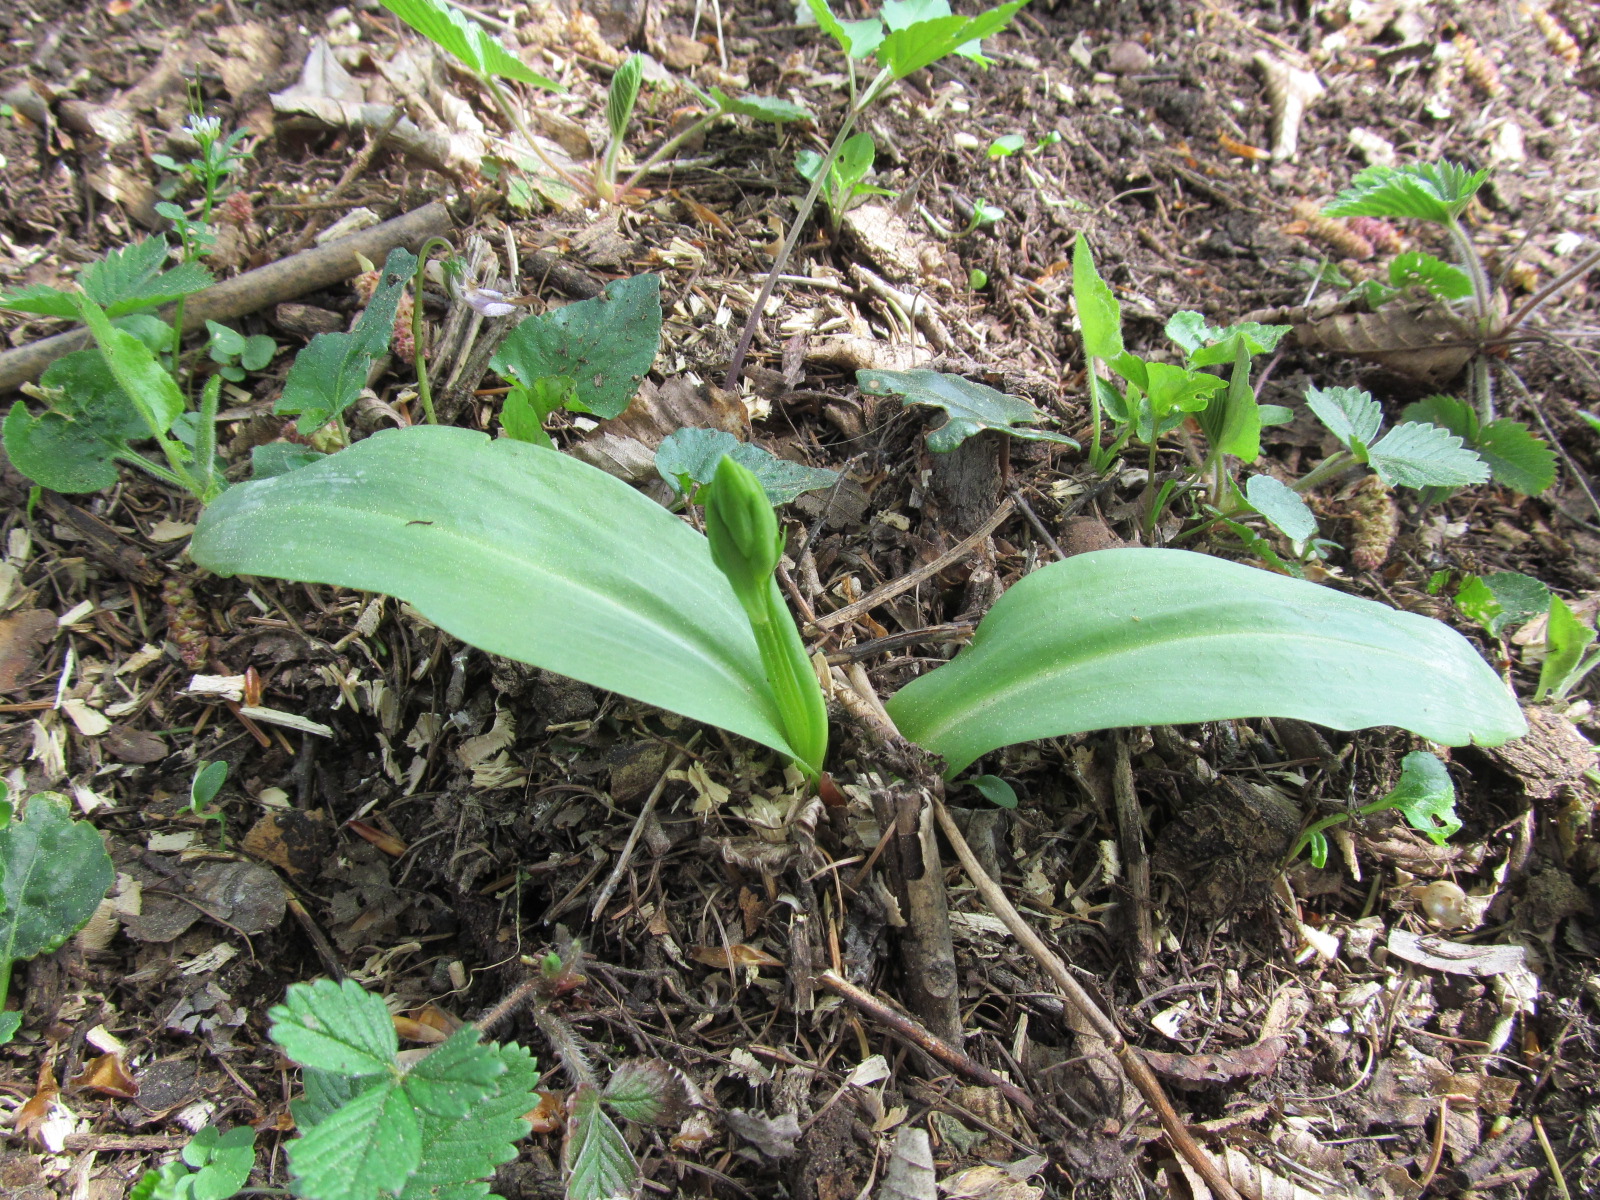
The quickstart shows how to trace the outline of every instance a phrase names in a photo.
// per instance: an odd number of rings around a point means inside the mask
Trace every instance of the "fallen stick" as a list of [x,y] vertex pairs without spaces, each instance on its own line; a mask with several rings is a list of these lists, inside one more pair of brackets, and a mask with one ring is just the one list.
[[[358,255],[378,264],[398,245],[414,249],[430,237],[446,235],[452,224],[446,205],[437,200],[421,208],[355,234],[329,242],[219,283],[186,298],[184,314],[185,332],[202,327],[207,320],[224,321],[324,288],[362,272]],[[0,393],[35,378],[55,360],[89,343],[88,331],[80,328],[48,337],[0,354]],[[174,309],[170,306],[160,313],[170,321]]]

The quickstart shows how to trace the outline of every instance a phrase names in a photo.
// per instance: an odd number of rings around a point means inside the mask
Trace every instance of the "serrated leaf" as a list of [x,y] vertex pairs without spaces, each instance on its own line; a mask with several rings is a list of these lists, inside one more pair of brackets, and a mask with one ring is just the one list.
[[982,65],[988,64],[981,51],[981,40],[1003,29],[1028,0],[1014,0],[974,17],[947,16],[921,20],[904,28],[888,33],[876,50],[878,62],[888,68],[896,79],[900,79],[953,53],[958,53]]
[[227,1200],[247,1183],[254,1164],[254,1148],[256,1131],[248,1125],[233,1127],[225,1133],[212,1126],[201,1129],[181,1151],[182,1160],[196,1171],[188,1189],[190,1200]]
[[981,774],[965,781],[997,807],[1010,810],[1017,808],[1019,802],[1015,790],[1007,781],[997,775]]
[[365,384],[373,360],[387,349],[392,334],[398,303],[416,267],[416,257],[401,247],[394,248],[387,257],[378,286],[355,329],[347,333],[319,333],[295,358],[273,410],[277,415],[300,415],[297,427],[302,436],[309,435],[353,404]]
[[1074,246],[1072,292],[1081,328],[1085,357],[1114,361],[1124,353],[1121,325],[1120,304],[1097,270],[1087,238],[1079,232]]
[[20,401],[14,404],[3,425],[4,446],[13,466],[40,485],[62,493],[92,492],[115,485],[118,478],[116,459],[134,453],[129,442],[148,434],[141,416],[116,381],[98,349],[75,351],[54,362],[40,377],[40,386],[53,395],[51,410],[36,416]]
[[877,49],[884,37],[884,26],[878,18],[842,21],[834,15],[825,0],[806,0],[809,9],[817,21],[819,27],[833,39],[848,56],[855,58],[865,58]]
[[112,252],[104,258],[85,267],[79,277],[81,289],[113,318],[160,306],[202,290],[215,282],[211,272],[197,261],[180,263],[167,270],[160,269],[167,260],[168,246],[163,238],[149,238]]
[[515,1142],[526,1136],[531,1126],[525,1116],[537,1106],[539,1073],[529,1052],[521,1046],[492,1044],[483,1048],[495,1054],[506,1069],[495,1082],[495,1092],[474,1107],[468,1120],[445,1118],[424,1112],[420,1116],[421,1138],[421,1161],[397,1200],[468,1200],[488,1194],[488,1185],[473,1182],[491,1174],[495,1167],[516,1157]]
[[272,1008],[268,1014],[273,1023],[268,1035],[299,1065],[358,1077],[392,1073],[399,1042],[384,1000],[349,980],[339,984],[323,979],[310,984],[298,983],[289,987],[284,1004]]
[[619,1065],[612,1074],[602,1093],[602,1101],[619,1115],[630,1121],[647,1124],[671,1124],[680,1117],[686,1098],[686,1090],[680,1076],[663,1060],[629,1060]]
[[1234,361],[1241,346],[1249,356],[1272,351],[1292,327],[1285,325],[1264,325],[1257,322],[1244,322],[1224,327],[1214,327],[1208,324],[1201,313],[1185,310],[1176,313],[1170,318],[1164,330],[1167,336],[1184,350],[1189,366],[1196,367],[1225,364]]
[[1519,572],[1499,572],[1482,577],[1468,575],[1456,593],[1455,602],[1461,613],[1481,626],[1492,636],[1498,637],[1511,626],[1521,624],[1547,612],[1550,604],[1550,590],[1540,581]]
[[1402,774],[1394,789],[1380,800],[1361,809],[1365,813],[1392,810],[1399,811],[1411,826],[1441,846],[1463,826],[1454,809],[1455,789],[1446,766],[1436,755],[1423,751],[1407,753],[1402,762]]
[[363,1090],[371,1076],[355,1077],[311,1067],[302,1067],[301,1081],[303,1094],[299,1099],[290,1101],[290,1110],[298,1128],[303,1131],[319,1123],[352,1099]]
[[374,1083],[289,1145],[289,1163],[298,1194],[320,1200],[376,1200],[381,1192],[399,1193],[421,1161],[421,1139],[418,1117],[406,1093],[394,1079],[385,1078]]
[[607,121],[610,134],[614,141],[622,139],[633,113],[642,79],[643,59],[640,55],[634,54],[625,59],[614,71],[608,92],[607,109]]
[[458,1030],[418,1062],[404,1077],[405,1091],[417,1109],[443,1118],[461,1117],[496,1092],[496,1079],[506,1072],[505,1065],[493,1047],[478,1044],[479,1030],[469,1025]]
[[529,387],[546,376],[568,376],[576,382],[577,398],[569,406],[607,418],[617,416],[626,409],[653,364],[659,344],[662,319],[659,275],[649,274],[611,282],[601,296],[525,319],[511,331],[491,360],[492,369]]
[[810,467],[779,458],[759,446],[741,441],[722,430],[687,428],[675,431],[664,439],[655,454],[655,465],[658,472],[678,494],[683,494],[682,479],[685,475],[695,485],[710,483],[723,456],[731,457],[754,474],[773,505],[789,502],[806,492],[831,487],[838,478],[838,471]]
[[1307,404],[1313,412],[1346,448],[1362,459],[1382,424],[1382,408],[1366,390],[1347,387],[1332,387],[1325,389],[1310,384],[1306,393]]
[[1471,444],[1487,465],[1493,480],[1520,494],[1535,495],[1548,489],[1555,481],[1556,454],[1544,440],[1533,434],[1525,424],[1508,418],[1500,418],[1483,426]]
[[1475,409],[1462,401],[1448,395],[1436,394],[1408,405],[1401,412],[1401,421],[1430,423],[1446,429],[1460,437],[1470,446],[1477,435],[1479,424]]
[[1399,425],[1369,447],[1368,462],[1386,485],[1418,488],[1432,486],[1450,487],[1483,482],[1489,478],[1489,467],[1477,453],[1464,445],[1460,437],[1431,424],[1408,422]]
[[10,292],[0,293],[0,310],[31,313],[37,315],[71,320],[76,318],[77,310],[71,294],[49,285],[32,285]]
[[474,73],[506,78],[555,92],[566,91],[561,85],[532,71],[480,25],[456,9],[436,0],[383,0],[386,7],[417,32],[456,57]]
[[863,391],[878,395],[898,394],[904,396],[903,405],[922,404],[946,410],[949,420],[926,435],[927,444],[935,453],[953,450],[967,438],[986,429],[995,429],[1020,438],[1049,441],[1077,447],[1076,441],[1063,435],[1027,427],[1022,423],[1042,420],[1046,415],[1026,401],[955,375],[925,370],[904,371],[864,370],[857,372],[857,382]]
[[638,1185],[637,1164],[622,1134],[602,1107],[600,1093],[591,1085],[581,1083],[572,1096],[566,1137],[563,1147],[563,1166],[567,1176],[566,1193],[568,1200],[632,1200]]
[[114,870],[100,834],[87,822],[73,820],[66,799],[53,793],[39,793],[29,798],[21,816],[0,829],[0,961],[9,964],[56,950],[90,918],[113,882]]
[[1397,255],[1389,265],[1389,284],[1397,289],[1419,284],[1432,294],[1447,301],[1463,299],[1473,294],[1473,286],[1470,277],[1459,268],[1421,251],[1409,251]]
[[1273,526],[1294,542],[1303,543],[1316,535],[1318,528],[1316,518],[1302,497],[1276,478],[1266,475],[1253,475],[1246,481],[1245,494],[1249,505]]
[[1406,217],[1448,224],[1457,218],[1489,175],[1487,169],[1469,173],[1464,167],[1445,160],[1438,163],[1414,164],[1401,167],[1371,166],[1357,174],[1349,187],[1340,193],[1323,211],[1328,216]]
[[780,124],[796,121],[815,121],[815,115],[807,108],[788,101],[772,97],[748,95],[731,96],[718,87],[710,87],[707,93],[721,112],[731,115],[745,116],[760,121]]

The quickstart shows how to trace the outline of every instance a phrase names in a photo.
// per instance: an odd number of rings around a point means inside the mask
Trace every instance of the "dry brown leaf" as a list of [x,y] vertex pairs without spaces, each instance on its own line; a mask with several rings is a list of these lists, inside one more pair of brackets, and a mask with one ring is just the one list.
[[23,678],[34,670],[45,646],[54,637],[57,627],[56,615],[42,608],[22,611],[0,619],[0,694],[7,694],[17,689]]
[[73,1088],[85,1088],[118,1098],[131,1099],[139,1096],[139,1085],[127,1070],[119,1054],[107,1053],[97,1057],[87,1064],[82,1072],[68,1081]]
[[1143,1055],[1154,1071],[1180,1087],[1199,1087],[1228,1082],[1244,1077],[1269,1075],[1274,1071],[1289,1045],[1288,1038],[1272,1036],[1232,1052],[1220,1054],[1170,1054],[1144,1050]]
[[1295,326],[1295,335],[1302,346],[1357,355],[1401,376],[1433,387],[1443,386],[1458,376],[1476,350],[1457,320],[1430,301],[1410,305],[1392,304],[1375,313],[1339,313]]
[[532,1133],[549,1133],[558,1131],[564,1127],[566,1120],[566,1098],[564,1092],[539,1091],[539,1104],[523,1118],[530,1122]]
[[431,1045],[440,1044],[449,1038],[448,1033],[434,1026],[406,1016],[394,1014],[392,1020],[397,1036],[406,1040]]
[[41,1065],[34,1094],[15,1111],[12,1123],[13,1129],[28,1136],[37,1145],[41,1140],[41,1128],[48,1117],[59,1096],[59,1088],[51,1061],[47,1060]]
[[996,1166],[984,1165],[961,1171],[941,1182],[938,1187],[948,1200],[1039,1200],[1045,1190],[1016,1178],[1009,1172]]
[[714,969],[727,970],[731,967],[743,968],[780,967],[784,965],[782,961],[763,951],[746,944],[735,944],[730,947],[712,946],[695,946],[689,948],[689,955],[697,961]]

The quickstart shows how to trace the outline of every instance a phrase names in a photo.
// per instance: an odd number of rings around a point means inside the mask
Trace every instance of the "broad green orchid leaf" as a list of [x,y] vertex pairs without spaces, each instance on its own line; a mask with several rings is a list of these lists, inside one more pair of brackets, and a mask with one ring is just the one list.
[[886,705],[905,737],[944,757],[950,777],[990,750],[1013,743],[1097,729],[1271,716],[1292,717],[1343,730],[1393,724],[1445,745],[1500,744],[1527,731],[1520,708],[1496,674],[1463,637],[1439,622],[1326,588],[1193,552],[1158,549],[1121,549],[1082,554],[1034,572],[1013,586],[982,621],[971,645],[954,660],[905,686]]
[[292,473],[233,487],[204,511],[190,548],[195,562],[220,574],[256,574],[382,592],[404,599],[436,625],[484,651],[524,661],[745,736],[791,756],[749,623],[700,534],[626,484],[566,455],[545,448],[453,427],[425,426],[383,432]]

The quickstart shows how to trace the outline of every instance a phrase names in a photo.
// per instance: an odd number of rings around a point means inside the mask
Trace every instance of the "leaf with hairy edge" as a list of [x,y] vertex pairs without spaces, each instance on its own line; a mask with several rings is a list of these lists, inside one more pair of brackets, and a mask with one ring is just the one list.
[[563,1166],[567,1174],[566,1194],[569,1200],[631,1200],[637,1188],[638,1176],[637,1164],[623,1136],[602,1107],[600,1093],[590,1084],[580,1084],[571,1098],[567,1133],[563,1148]]
[[839,477],[838,472],[822,468],[814,468],[779,458],[761,447],[740,441],[725,430],[686,428],[670,433],[656,450],[655,461],[657,471],[680,496],[685,493],[684,480],[695,486],[711,483],[722,457],[730,457],[754,474],[772,505],[790,502],[806,492],[831,487]]
[[1311,384],[1306,391],[1306,402],[1313,412],[1345,447],[1364,462],[1367,448],[1376,436],[1382,424],[1382,407],[1365,390],[1346,387],[1332,387],[1323,389]]
[[1463,299],[1474,294],[1471,280],[1464,271],[1429,254],[1417,251],[1409,251],[1396,256],[1388,267],[1389,284],[1396,289],[1419,284],[1435,296],[1448,301]]
[[1295,542],[1306,542],[1317,534],[1318,526],[1315,517],[1302,497],[1280,481],[1268,475],[1253,475],[1246,481],[1245,492],[1248,504],[1275,528]]
[[1550,488],[1555,480],[1556,454],[1543,439],[1531,433],[1527,425],[1509,418],[1500,418],[1483,426],[1476,437],[1469,443],[1487,465],[1494,481],[1522,495],[1536,495]]
[[643,57],[635,54],[625,59],[614,71],[608,93],[607,108],[607,125],[613,141],[619,141],[625,134],[633,113],[642,79]]
[[953,53],[958,53],[984,66],[989,62],[981,53],[981,40],[1005,28],[1028,0],[1013,1],[973,17],[948,16],[922,20],[888,33],[876,50],[878,62],[888,68],[896,79],[901,79]]
[[297,1126],[302,1132],[321,1122],[362,1091],[372,1076],[354,1077],[334,1072],[303,1066],[301,1081],[304,1095],[290,1102],[290,1110]]
[[482,1048],[496,1055],[505,1070],[495,1081],[495,1092],[472,1108],[469,1120],[442,1117],[425,1112],[419,1115],[421,1134],[421,1164],[409,1179],[397,1200],[469,1200],[489,1194],[487,1184],[475,1182],[491,1174],[497,1166],[516,1157],[516,1142],[527,1135],[531,1126],[525,1116],[537,1106],[539,1074],[533,1057],[521,1046],[491,1044]]
[[96,349],[72,352],[51,364],[40,377],[40,387],[50,398],[51,410],[34,416],[20,400],[14,404],[3,425],[4,446],[13,466],[38,484],[62,493],[94,492],[114,485],[118,479],[117,460],[135,455],[130,442],[150,435],[142,417],[114,378],[104,356]]
[[419,1061],[405,1076],[404,1087],[416,1109],[443,1117],[458,1118],[467,1114],[496,1091],[496,1079],[505,1073],[505,1065],[492,1046],[480,1045],[478,1029],[465,1025]]
[[203,512],[190,549],[195,562],[222,575],[245,573],[327,583],[398,596],[448,632],[488,652],[524,661],[737,733],[790,755],[747,619],[699,534],[621,481],[558,452],[459,428],[428,426],[382,432],[294,473],[232,487]]
[[525,319],[510,332],[489,362],[494,370],[529,387],[547,376],[570,376],[577,393],[567,406],[610,419],[625,411],[656,358],[662,323],[659,275],[648,274],[611,282],[601,296]]
[[273,1024],[269,1036],[299,1065],[354,1076],[378,1075],[392,1072],[399,1042],[384,1000],[349,979],[338,985],[327,979],[308,984],[294,984],[289,987],[284,1003],[268,1011]]
[[1521,711],[1499,678],[1464,638],[1439,622],[1318,586],[1193,552],[1156,549],[1119,549],[1082,554],[1035,571],[1008,590],[980,624],[972,643],[952,661],[903,687],[886,706],[905,737],[946,758],[948,778],[988,751],[1013,743],[1097,729],[1271,716],[1292,717],[1342,730],[1392,724],[1446,745],[1502,743],[1527,731]]
[[1469,172],[1463,167],[1447,161],[1437,163],[1415,164],[1402,167],[1371,166],[1358,173],[1350,185],[1322,210],[1326,215],[1336,217],[1370,216],[1379,217],[1409,217],[1446,225],[1455,220],[1488,177],[1488,170]]
[[[73,820],[66,799],[53,793],[38,793],[29,798],[21,816],[0,828],[0,968],[8,979],[11,964],[55,950],[88,921],[114,881],[114,871],[100,834],[89,823]],[[5,998],[5,986],[0,982],[0,1002]]]
[[661,1060],[629,1060],[619,1065],[612,1074],[602,1094],[602,1101],[620,1116],[637,1123],[669,1125],[680,1119],[687,1100],[687,1091],[681,1077],[673,1067]]
[[565,92],[565,87],[534,72],[507,50],[499,40],[470,18],[439,0],[383,0],[384,6],[417,32],[456,57],[474,73],[510,79],[554,92]]
[[1049,441],[1076,447],[1079,443],[1063,435],[1026,427],[1022,423],[1044,420],[1045,414],[1027,401],[955,375],[925,370],[900,371],[862,370],[857,373],[858,386],[865,392],[876,395],[901,394],[904,405],[921,404],[946,410],[948,421],[925,435],[929,448],[938,453],[953,450],[970,436],[990,428],[1021,438]]
[[1081,328],[1085,357],[1113,360],[1124,354],[1120,305],[1111,289],[1097,271],[1088,239],[1080,232],[1074,244],[1072,292]]
[[1451,487],[1484,482],[1490,477],[1489,467],[1477,453],[1464,445],[1460,437],[1432,424],[1408,422],[1397,426],[1368,448],[1367,461],[1387,486],[1404,486],[1418,488],[1433,486]]
[[[110,319],[166,304],[212,285],[213,275],[198,262],[185,263],[163,271],[169,251],[163,238],[147,238],[110,252],[102,259],[86,266],[77,279],[83,293],[103,308]],[[78,314],[73,294],[53,287],[36,285],[0,295],[0,308],[74,320]]]
[[273,410],[278,415],[301,415],[297,426],[300,435],[309,435],[353,404],[365,384],[372,361],[388,347],[401,295],[416,266],[416,257],[401,247],[394,248],[386,260],[379,285],[353,332],[320,333],[295,358]]
[[751,95],[731,96],[718,87],[710,87],[707,94],[721,112],[731,115],[744,116],[760,121],[780,124],[796,121],[815,121],[815,115],[808,109],[800,105],[777,98]]
[[380,1193],[398,1193],[420,1164],[421,1148],[418,1116],[404,1090],[392,1078],[375,1082],[356,1097],[290,1143],[288,1156],[299,1194],[321,1200],[376,1200]]

